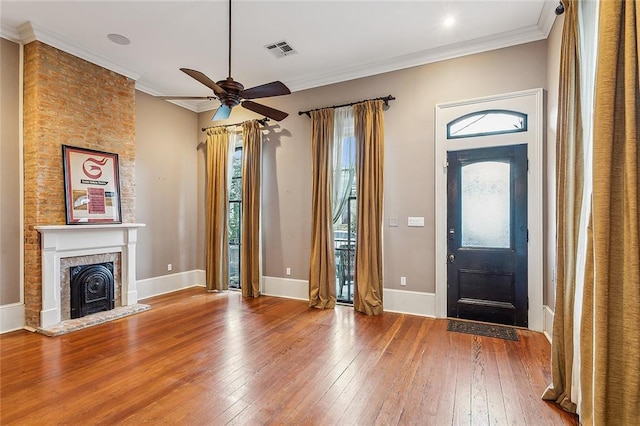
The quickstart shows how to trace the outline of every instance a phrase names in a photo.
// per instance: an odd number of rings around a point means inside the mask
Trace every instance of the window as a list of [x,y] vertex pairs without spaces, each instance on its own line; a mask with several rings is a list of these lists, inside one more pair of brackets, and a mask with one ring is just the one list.
[[353,303],[353,291],[355,272],[355,253],[357,212],[356,195],[356,143],[354,134],[353,107],[335,109],[334,134],[333,169],[333,229],[336,266],[336,293],[338,301],[344,303]]
[[334,243],[336,263],[336,272],[337,284],[336,293],[338,301],[344,303],[353,303],[353,295],[355,280],[355,254],[357,210],[356,198],[354,185],[350,193],[343,213],[333,227],[334,233]]
[[241,267],[240,262],[241,232],[242,222],[242,167],[243,151],[241,145],[235,148],[232,159],[230,173],[230,179],[228,199],[229,199],[228,224],[229,280],[229,287],[233,289],[241,289],[240,276]]
[[506,162],[490,161],[481,161],[462,166],[460,187],[461,197],[461,214],[462,218],[461,243],[462,247],[505,248],[511,248],[511,214],[510,210],[511,202],[511,171],[510,164]]
[[492,135],[525,132],[527,131],[527,115],[519,112],[506,110],[486,110],[465,115],[454,120],[447,124],[447,139],[452,139],[472,137]]

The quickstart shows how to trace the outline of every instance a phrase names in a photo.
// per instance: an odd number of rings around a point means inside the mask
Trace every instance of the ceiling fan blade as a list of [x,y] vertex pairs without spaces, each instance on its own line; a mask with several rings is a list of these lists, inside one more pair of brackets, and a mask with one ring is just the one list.
[[180,68],[180,70],[196,80],[201,83],[213,90],[216,95],[223,95],[227,93],[226,91],[204,74],[196,70],[189,69],[185,68]]
[[240,96],[245,99],[253,99],[276,96],[287,95],[291,93],[289,89],[286,85],[279,81],[275,81],[270,83],[269,83],[247,89],[241,92]]
[[211,96],[156,96],[156,98],[164,100],[212,100],[216,99],[215,97]]
[[276,121],[280,121],[287,117],[290,114],[252,101],[244,101],[241,105],[245,108],[264,116],[272,119]]
[[214,115],[211,120],[214,121],[228,119],[230,115],[231,111],[231,107],[227,106],[229,105],[222,104],[216,111]]

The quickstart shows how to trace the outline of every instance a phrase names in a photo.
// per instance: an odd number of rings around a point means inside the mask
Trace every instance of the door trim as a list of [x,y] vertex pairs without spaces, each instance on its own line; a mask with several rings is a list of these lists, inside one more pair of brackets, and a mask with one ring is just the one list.
[[533,137],[527,144],[529,167],[527,183],[528,199],[528,228],[529,232],[528,255],[528,290],[529,304],[528,319],[529,329],[543,332],[543,249],[544,245],[543,220],[543,158],[544,135],[543,131],[544,115],[543,106],[544,96],[542,88],[453,102],[437,104],[435,108],[435,203],[435,242],[436,318],[447,318],[447,265],[446,261],[447,251],[447,150],[458,150],[515,144],[508,134],[501,138],[505,142],[495,142],[491,144],[479,144],[477,138],[446,140],[446,124],[439,121],[446,111],[454,107],[475,106],[479,109],[486,109],[482,104],[487,102],[506,101],[522,98],[523,101],[530,102],[537,115],[535,122],[530,121],[528,131]]

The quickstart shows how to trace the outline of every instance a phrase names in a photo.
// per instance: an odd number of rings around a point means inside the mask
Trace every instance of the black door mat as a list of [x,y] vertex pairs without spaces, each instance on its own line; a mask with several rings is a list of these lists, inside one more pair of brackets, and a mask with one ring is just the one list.
[[518,341],[519,339],[515,329],[510,327],[488,324],[472,322],[452,320],[449,320],[447,330],[449,331],[482,336],[487,337],[498,338],[506,340]]

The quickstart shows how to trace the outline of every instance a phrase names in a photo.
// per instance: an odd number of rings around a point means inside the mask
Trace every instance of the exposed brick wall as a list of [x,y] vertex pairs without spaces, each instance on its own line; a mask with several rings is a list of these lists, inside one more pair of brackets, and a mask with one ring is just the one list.
[[40,325],[41,295],[41,258],[39,233],[33,228],[38,225],[65,225],[65,208],[62,157],[62,144],[115,153],[119,155],[122,220],[125,224],[135,222],[135,81],[78,58],[35,40],[24,47],[24,160],[25,268],[24,292],[26,325],[36,327]]

